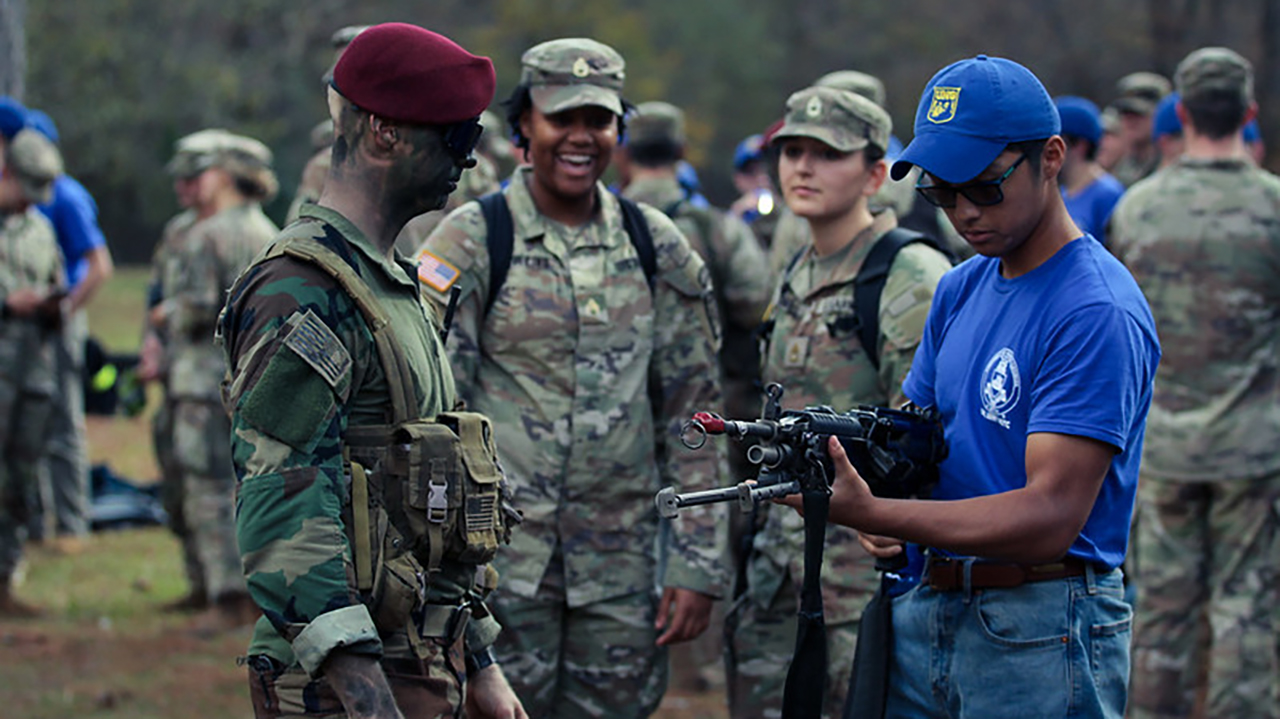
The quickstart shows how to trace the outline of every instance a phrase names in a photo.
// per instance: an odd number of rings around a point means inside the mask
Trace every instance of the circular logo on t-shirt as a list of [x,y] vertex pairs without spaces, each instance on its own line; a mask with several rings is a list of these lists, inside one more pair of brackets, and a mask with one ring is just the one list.
[[1021,383],[1020,374],[1013,351],[1006,347],[995,353],[987,363],[981,378],[982,416],[1008,429],[1010,424],[1006,417],[1008,413],[1017,403],[1020,397]]

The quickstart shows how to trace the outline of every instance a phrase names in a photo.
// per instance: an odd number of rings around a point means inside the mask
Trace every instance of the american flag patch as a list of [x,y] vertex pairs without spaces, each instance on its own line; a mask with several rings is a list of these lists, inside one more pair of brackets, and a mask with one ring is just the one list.
[[423,250],[418,259],[418,277],[422,282],[439,292],[447,292],[456,281],[460,274],[456,268],[446,261],[438,257],[429,251]]

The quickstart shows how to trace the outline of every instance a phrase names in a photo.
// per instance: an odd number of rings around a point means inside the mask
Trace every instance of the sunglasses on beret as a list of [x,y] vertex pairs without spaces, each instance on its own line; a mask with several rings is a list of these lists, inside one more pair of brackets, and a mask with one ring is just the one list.
[[931,204],[939,208],[950,209],[956,206],[958,196],[962,195],[975,206],[995,206],[1004,200],[1002,185],[1027,158],[1025,152],[999,177],[993,180],[973,182],[960,185],[918,185],[914,188],[918,194]]

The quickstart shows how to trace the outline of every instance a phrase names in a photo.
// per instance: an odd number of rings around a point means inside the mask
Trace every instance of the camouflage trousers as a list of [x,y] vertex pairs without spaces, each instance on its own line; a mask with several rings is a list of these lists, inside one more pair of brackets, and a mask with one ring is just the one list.
[[[750,593],[743,594],[733,605],[725,624],[727,688],[731,716],[735,719],[780,719],[784,686],[796,644],[798,600],[798,589],[788,577],[767,607],[762,607],[752,601]],[[828,658],[827,689],[824,705],[824,717],[841,717],[856,648],[858,621],[826,625]]]
[[85,361],[84,348],[88,336],[87,317],[82,310],[71,316],[56,342],[55,354],[58,389],[53,401],[47,430],[48,438],[45,456],[45,471],[41,473],[42,488],[38,495],[40,516],[33,519],[33,524],[60,535],[86,535],[89,530],[89,478],[84,407],[84,387],[82,375]]
[[1193,716],[1197,702],[1202,702],[1206,717],[1280,717],[1280,500],[1280,473],[1259,479],[1205,483],[1162,482],[1144,478],[1139,487],[1139,519],[1134,551],[1138,585],[1138,603],[1135,616],[1129,717],[1136,719]]
[[22,392],[12,382],[0,382],[0,506],[0,585],[8,585],[20,561],[39,481],[39,466],[47,439],[47,429],[52,407],[52,397]]
[[172,435],[174,460],[181,479],[179,507],[191,547],[183,552],[191,554],[203,573],[203,585],[211,602],[224,595],[246,591],[235,534],[233,491],[236,485],[230,454],[230,421],[219,402],[179,399],[173,403]]
[[184,569],[191,595],[195,597],[208,598],[205,583],[205,572],[196,549],[183,507],[183,476],[174,450],[174,408],[175,402],[166,397],[152,418],[152,434],[154,454],[160,473],[160,483],[161,499],[169,521],[169,528],[179,540],[183,557]]
[[651,593],[635,593],[573,608],[567,606],[562,557],[556,552],[534,598],[517,597],[497,590],[488,602],[503,630],[493,649],[530,719],[573,719],[579,717],[641,718],[651,716],[660,702],[667,685],[667,652],[655,644],[656,597]]
[[[418,658],[409,651],[398,651],[389,643],[381,663],[397,705],[405,719],[459,719],[463,716],[465,683],[462,640],[447,648],[434,639],[428,643],[429,656]],[[349,715],[325,677],[310,678],[300,666],[285,667],[265,656],[255,656],[247,659],[250,694],[256,719],[275,719],[281,717],[345,717]]]

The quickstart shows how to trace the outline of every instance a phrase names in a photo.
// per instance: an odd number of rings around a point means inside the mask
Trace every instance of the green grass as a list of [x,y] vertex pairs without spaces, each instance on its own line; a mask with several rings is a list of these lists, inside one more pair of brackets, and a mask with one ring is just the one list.
[[109,351],[116,353],[135,353],[138,349],[144,324],[146,288],[150,274],[149,268],[144,266],[116,266],[114,275],[90,300],[87,310],[91,335],[98,339]]

